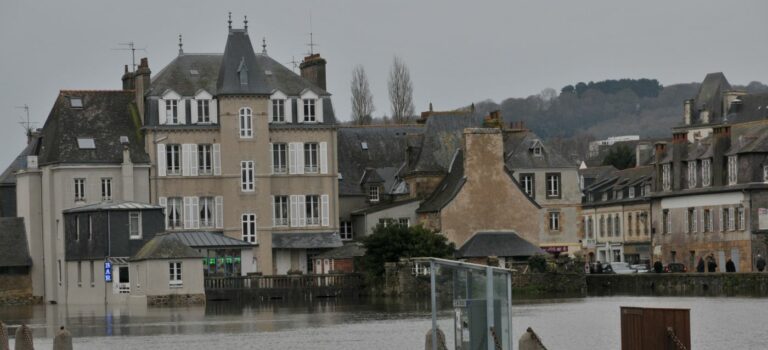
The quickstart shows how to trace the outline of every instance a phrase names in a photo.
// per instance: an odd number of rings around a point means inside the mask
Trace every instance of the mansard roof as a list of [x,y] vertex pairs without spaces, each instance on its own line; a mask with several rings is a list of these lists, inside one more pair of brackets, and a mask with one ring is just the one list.
[[[149,155],[144,151],[143,136],[140,131],[141,121],[134,103],[134,91],[109,91],[61,90],[41,131],[41,142],[38,161],[40,165],[59,163],[81,164],[86,163],[122,163],[123,151],[124,146],[121,142],[121,137],[127,137],[131,160],[135,163],[149,163]],[[91,139],[94,147],[82,147],[80,139]],[[71,100],[80,98],[82,102],[82,107],[72,107]]]
[[[724,154],[731,155],[747,153],[768,153],[768,124],[762,123],[756,125],[753,123],[749,123],[751,124],[740,127],[741,130],[732,130],[731,148]],[[737,126],[732,127],[737,129]]]
[[694,101],[694,110],[693,112],[697,114],[699,110],[708,110],[710,114],[710,123],[720,121],[722,118],[722,93],[732,88],[730,84],[722,72],[708,73],[700,86]]
[[183,96],[195,96],[200,90],[204,90],[213,95],[217,94],[217,85],[218,75],[223,55],[221,54],[189,54],[185,53],[178,56],[153,77],[146,95],[149,96],[162,96],[168,89],[176,92]]
[[768,93],[760,93],[756,94],[748,94],[739,97],[740,103],[736,103],[732,104],[727,117],[727,121],[732,124],[748,122],[768,119]]
[[[577,164],[569,162],[559,153],[542,142],[540,137],[530,130],[507,130],[503,133],[504,139],[505,162],[510,169],[552,168],[577,168]],[[534,145],[541,148],[541,155],[535,155],[533,151]]]
[[0,245],[0,267],[28,267],[32,265],[32,260],[30,256],[25,228],[24,219],[16,217],[14,218],[0,218],[0,241],[3,241]]

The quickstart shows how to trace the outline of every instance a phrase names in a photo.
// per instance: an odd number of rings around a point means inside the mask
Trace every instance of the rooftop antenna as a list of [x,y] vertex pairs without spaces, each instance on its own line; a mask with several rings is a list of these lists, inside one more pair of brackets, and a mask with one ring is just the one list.
[[228,27],[230,31],[232,29],[232,25],[231,12],[229,12],[228,15]]
[[119,46],[124,46],[126,47],[118,48],[113,48],[110,50],[121,50],[125,51],[129,50],[131,51],[132,61],[132,72],[135,72],[137,66],[135,62],[135,51],[138,50],[146,52],[146,47],[144,48],[137,48],[136,49],[134,41],[129,41],[131,42],[118,43]]
[[183,55],[183,47],[182,34],[179,34],[178,36],[179,44],[178,42],[179,50],[179,55]]
[[312,15],[310,10],[310,17],[309,15],[310,25],[310,34],[309,32],[310,39],[310,43],[306,45],[310,46],[309,47],[309,56],[313,55],[314,53],[314,47],[319,45],[314,43],[313,36],[313,35]]
[[265,37],[263,37],[262,40],[262,54],[266,55],[267,54],[267,50],[266,48],[267,46]]
[[14,108],[18,109],[22,109],[25,111],[26,119],[19,122],[25,130],[28,137],[32,132],[32,124],[37,124],[35,123],[30,121],[29,105],[25,104],[22,106],[17,106]]
[[295,56],[292,56],[292,57],[291,61],[286,62],[286,64],[290,64],[292,65],[292,69],[294,70],[298,67],[300,62],[296,61]]
[[248,24],[247,15],[244,15],[244,29],[247,33],[248,28]]

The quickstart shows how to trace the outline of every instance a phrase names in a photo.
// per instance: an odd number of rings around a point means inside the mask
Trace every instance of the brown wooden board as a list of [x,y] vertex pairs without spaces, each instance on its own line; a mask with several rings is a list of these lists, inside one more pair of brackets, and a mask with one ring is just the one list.
[[677,350],[681,349],[672,340],[668,334],[667,328],[672,327],[675,335],[687,349],[691,350],[690,327],[690,309],[667,309],[655,308],[621,307],[621,350]]

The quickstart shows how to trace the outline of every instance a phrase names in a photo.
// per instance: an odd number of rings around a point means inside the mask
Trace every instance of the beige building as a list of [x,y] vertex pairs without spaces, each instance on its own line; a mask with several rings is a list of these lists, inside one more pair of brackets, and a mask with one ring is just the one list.
[[325,91],[325,60],[318,55],[306,56],[299,76],[267,55],[266,48],[260,53],[254,52],[247,29],[230,29],[223,54],[188,54],[179,49],[179,55],[145,85],[150,73],[144,60],[133,80],[125,82],[139,90],[146,86],[144,115],[145,145],[151,158],[151,201],[166,208],[166,226],[169,231],[203,231],[216,232],[251,243],[255,250],[250,262],[242,262],[242,273],[284,274],[292,271],[312,272],[311,257],[326,249],[341,246],[338,230],[338,176],[336,160],[336,123],[329,93]]

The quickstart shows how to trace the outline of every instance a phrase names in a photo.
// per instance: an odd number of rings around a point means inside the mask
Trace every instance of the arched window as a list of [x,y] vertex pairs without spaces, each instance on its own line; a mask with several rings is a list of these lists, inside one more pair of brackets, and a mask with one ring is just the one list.
[[252,117],[252,110],[247,107],[242,107],[239,112],[240,138],[253,138]]

